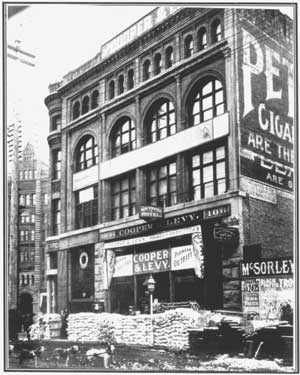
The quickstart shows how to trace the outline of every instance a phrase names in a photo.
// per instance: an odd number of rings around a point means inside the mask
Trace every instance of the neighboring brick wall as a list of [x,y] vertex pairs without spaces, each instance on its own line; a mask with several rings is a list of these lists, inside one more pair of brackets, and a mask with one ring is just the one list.
[[277,195],[277,204],[273,204],[252,198],[244,199],[243,204],[244,238],[244,245],[261,244],[262,246],[262,258],[273,257],[277,257],[292,256],[293,252],[293,208],[294,204],[293,200]]

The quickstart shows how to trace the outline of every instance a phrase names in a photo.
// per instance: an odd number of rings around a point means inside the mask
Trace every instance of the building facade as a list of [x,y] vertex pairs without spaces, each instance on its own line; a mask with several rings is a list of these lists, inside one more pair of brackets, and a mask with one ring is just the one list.
[[[17,229],[12,231],[9,227],[9,238],[16,236],[15,242],[17,245],[17,258],[15,263],[17,271],[16,285],[13,286],[17,292],[17,311],[22,322],[26,314],[35,314],[41,311],[46,312],[46,291],[45,264],[46,232],[48,212],[48,190],[49,186],[48,177],[48,165],[38,160],[35,155],[33,147],[29,142],[24,149],[22,157],[17,164],[17,179],[18,199],[16,211],[10,204],[9,211],[10,216],[16,215],[17,219]],[[9,198],[11,197],[12,191],[12,184],[9,180]]]
[[81,67],[65,76],[62,81],[49,86],[50,92],[45,101],[50,117],[50,204],[49,236],[47,240],[47,289],[49,312],[68,308],[71,312],[91,311],[100,303],[106,311],[128,313],[130,306],[142,306],[145,295],[145,282],[151,273],[156,281],[154,299],[160,301],[197,301],[202,308],[244,310],[259,309],[255,296],[246,294],[250,279],[243,280],[246,271],[268,260],[269,276],[291,275],[293,255],[293,88],[292,21],[278,11],[259,10],[159,7],[139,21],[102,46],[98,55]]

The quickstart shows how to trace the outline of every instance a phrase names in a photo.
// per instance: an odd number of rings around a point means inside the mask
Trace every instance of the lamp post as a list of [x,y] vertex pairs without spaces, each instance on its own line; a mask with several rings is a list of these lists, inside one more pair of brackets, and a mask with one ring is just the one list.
[[155,289],[155,285],[156,283],[151,273],[147,281],[147,288],[149,292],[150,296],[150,312],[151,320],[152,322],[153,310],[153,293]]

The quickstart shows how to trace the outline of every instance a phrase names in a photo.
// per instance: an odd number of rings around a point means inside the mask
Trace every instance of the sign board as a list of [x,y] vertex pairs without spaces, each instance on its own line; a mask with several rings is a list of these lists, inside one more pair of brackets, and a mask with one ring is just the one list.
[[239,231],[237,228],[223,227],[215,227],[213,231],[214,239],[219,242],[224,243],[238,243],[239,239]]
[[278,203],[277,202],[277,198],[276,189],[265,184],[258,182],[257,182],[246,177],[241,177],[241,188],[242,190],[247,192],[251,197],[267,202],[274,204]]
[[116,257],[114,271],[113,277],[117,277],[132,276],[133,274],[133,258],[132,254],[127,254],[129,255],[118,256]]
[[162,207],[148,206],[140,206],[139,217],[146,220],[150,220],[161,219],[163,216],[163,211]]
[[241,137],[241,155],[241,174],[276,188],[280,188],[289,191],[293,191],[294,137],[294,97],[293,58],[285,48],[281,48],[272,38],[266,38],[256,30],[245,20],[240,20],[238,36],[238,44],[244,48],[239,48],[239,85]]
[[259,280],[255,279],[252,279],[248,280],[242,281],[242,303],[244,312],[256,312],[259,308]]
[[185,245],[187,246],[183,246],[172,248],[171,251],[171,270],[181,270],[185,269],[194,268],[194,259],[193,246],[191,245]]
[[134,274],[154,273],[159,272],[164,272],[170,270],[170,254],[169,249],[164,249],[162,250],[158,250],[145,253],[141,253],[133,255],[133,266]]
[[231,213],[231,205],[229,204],[224,205],[190,213],[163,219],[159,221],[151,222],[146,223],[129,227],[122,228],[111,231],[105,232],[104,233],[102,228],[99,232],[99,242],[104,241],[108,241],[120,238],[127,237],[135,236],[144,233],[153,231],[160,230],[168,229],[173,227],[188,226],[195,224],[199,224],[202,220],[209,219],[213,219],[218,217],[229,216]]
[[285,276],[292,275],[294,266],[293,265],[293,260],[290,258],[278,258],[274,259],[261,260],[256,262],[241,262],[241,276],[244,278],[256,277]]

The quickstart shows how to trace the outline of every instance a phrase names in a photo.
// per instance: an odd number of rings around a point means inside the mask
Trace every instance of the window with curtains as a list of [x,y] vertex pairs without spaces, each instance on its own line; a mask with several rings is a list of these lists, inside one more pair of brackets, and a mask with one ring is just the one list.
[[149,61],[148,59],[144,61],[143,66],[143,81],[145,81],[149,79],[150,77],[150,59]]
[[118,178],[113,180],[111,184],[111,196],[112,218],[113,220],[134,215],[136,212],[136,195],[135,173],[124,176]]
[[83,137],[77,147],[76,152],[75,171],[77,172],[91,167],[97,164],[98,162],[98,149],[97,145],[93,136],[89,135]]
[[199,31],[198,32],[198,50],[200,51],[206,48],[207,48],[207,32],[205,27],[201,27]]
[[162,66],[162,62],[161,55],[162,54],[158,53],[154,56],[154,74],[157,75],[161,73]]
[[134,122],[128,117],[125,117],[117,121],[112,132],[112,140],[111,138],[112,146],[112,158],[135,149],[136,147],[136,131]]
[[81,228],[92,226],[97,224],[98,218],[98,186],[97,184],[81,190],[75,192],[75,225],[76,229]]
[[56,199],[52,201],[52,234],[55,235],[59,235],[60,233],[60,228],[61,210],[61,204],[60,199]]
[[194,44],[193,37],[190,35],[189,35],[185,38],[184,43],[184,54],[185,58],[191,57],[194,51]]
[[60,180],[61,178],[61,150],[54,150],[52,154],[52,166],[53,170],[52,179],[55,180]]
[[222,34],[221,23],[219,19],[214,20],[214,21],[211,26],[211,35],[212,43],[215,43],[221,40],[222,38]]
[[84,97],[82,101],[82,114],[84,114],[88,112],[89,110],[89,102],[90,100],[88,95],[84,96]]
[[209,77],[203,81],[198,83],[190,104],[191,106],[191,119],[192,125],[197,125],[214,117],[223,114],[225,110],[225,106],[224,91],[222,84],[219,80],[213,77]]
[[213,147],[213,148],[195,152],[191,158],[191,175],[192,197],[193,200],[198,200],[204,198],[210,197],[224,193],[227,189],[227,151],[226,146],[224,143]]
[[173,205],[177,203],[176,174],[176,161],[171,161],[161,165],[154,166],[147,171],[147,186],[148,190],[147,195],[147,202],[151,205],[164,207]]
[[163,99],[156,102],[150,109],[146,117],[146,124],[147,142],[152,143],[158,141],[176,133],[176,128],[175,111],[173,103],[170,100]]

